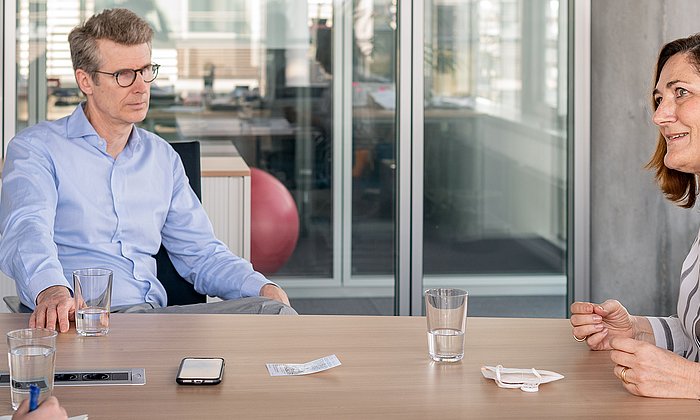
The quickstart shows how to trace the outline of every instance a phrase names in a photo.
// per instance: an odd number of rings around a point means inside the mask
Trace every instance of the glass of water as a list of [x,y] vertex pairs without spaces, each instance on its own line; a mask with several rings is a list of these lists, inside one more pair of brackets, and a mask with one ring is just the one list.
[[106,335],[109,330],[109,321],[113,273],[112,270],[100,268],[87,268],[73,271],[76,326],[77,333],[83,336],[99,336]]
[[425,293],[426,305],[426,312],[428,332],[428,346],[431,359],[441,362],[458,362],[464,357],[464,339],[466,323],[468,293],[462,289],[445,288],[427,289]]
[[54,382],[56,339],[57,331],[40,328],[38,329],[23,329],[7,332],[8,354],[10,373],[10,383],[12,408],[16,410],[22,401],[29,398],[31,385],[35,385],[40,389],[39,403],[51,395]]

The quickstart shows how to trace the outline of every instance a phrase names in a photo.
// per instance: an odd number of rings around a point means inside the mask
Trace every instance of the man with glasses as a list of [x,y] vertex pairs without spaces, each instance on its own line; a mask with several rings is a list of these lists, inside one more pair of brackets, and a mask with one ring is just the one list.
[[[86,99],[70,116],[51,122],[44,122],[18,133],[8,146],[3,175],[2,195],[0,199],[0,268],[15,280],[20,300],[34,310],[28,325],[67,331],[75,310],[72,295],[72,270],[88,267],[106,267],[114,271],[112,307],[132,312],[253,313],[294,313],[285,292],[253,269],[250,263],[232,254],[214,235],[206,213],[189,185],[179,156],[165,140],[134,125],[145,118],[149,107],[150,85],[157,77],[159,66],[151,61],[152,30],[144,20],[125,8],[102,11],[71,31],[69,41],[76,81]],[[159,249],[162,240],[178,272],[201,293],[224,298],[223,302],[168,308],[165,290],[156,277],[156,264],[152,257]]]
[[140,74],[146,83],[151,83],[156,79],[160,65],[156,64],[149,64],[139,69],[122,69],[112,73],[103,71],[96,70],[95,73],[99,73],[109,75],[114,77],[118,85],[125,88],[130,87],[136,80],[138,74]]

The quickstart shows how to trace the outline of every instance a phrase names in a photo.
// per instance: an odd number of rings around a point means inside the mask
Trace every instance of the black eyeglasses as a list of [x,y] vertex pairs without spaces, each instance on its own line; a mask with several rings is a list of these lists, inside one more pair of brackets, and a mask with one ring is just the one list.
[[113,76],[120,87],[130,87],[135,81],[138,73],[140,73],[146,83],[150,83],[156,79],[160,65],[156,64],[151,64],[139,69],[122,69],[115,72],[106,72],[97,70],[94,72]]

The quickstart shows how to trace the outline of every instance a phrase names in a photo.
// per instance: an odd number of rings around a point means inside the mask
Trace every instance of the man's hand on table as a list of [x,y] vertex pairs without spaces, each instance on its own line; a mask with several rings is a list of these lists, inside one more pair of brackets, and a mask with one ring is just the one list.
[[53,286],[44,290],[38,295],[36,307],[29,320],[29,328],[47,328],[51,330],[55,329],[58,321],[58,330],[63,333],[68,331],[70,326],[70,321],[75,319],[75,305],[74,300],[70,293],[69,289],[63,286]]
[[260,290],[260,296],[269,298],[283,303],[287,305],[291,305],[290,304],[287,294],[281,288],[271,284],[265,284]]

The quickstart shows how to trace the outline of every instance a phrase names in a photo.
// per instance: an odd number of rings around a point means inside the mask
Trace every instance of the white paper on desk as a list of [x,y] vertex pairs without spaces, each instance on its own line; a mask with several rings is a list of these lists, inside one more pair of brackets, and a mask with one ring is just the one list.
[[[88,415],[86,414],[77,416],[71,417],[69,417],[68,420],[88,420]],[[12,416],[13,415],[2,415],[4,416],[0,416],[0,420],[11,420]]]
[[270,363],[266,364],[270,376],[292,376],[312,374],[330,369],[341,365],[341,363],[336,356],[335,354],[321,358],[302,364],[292,364]]

